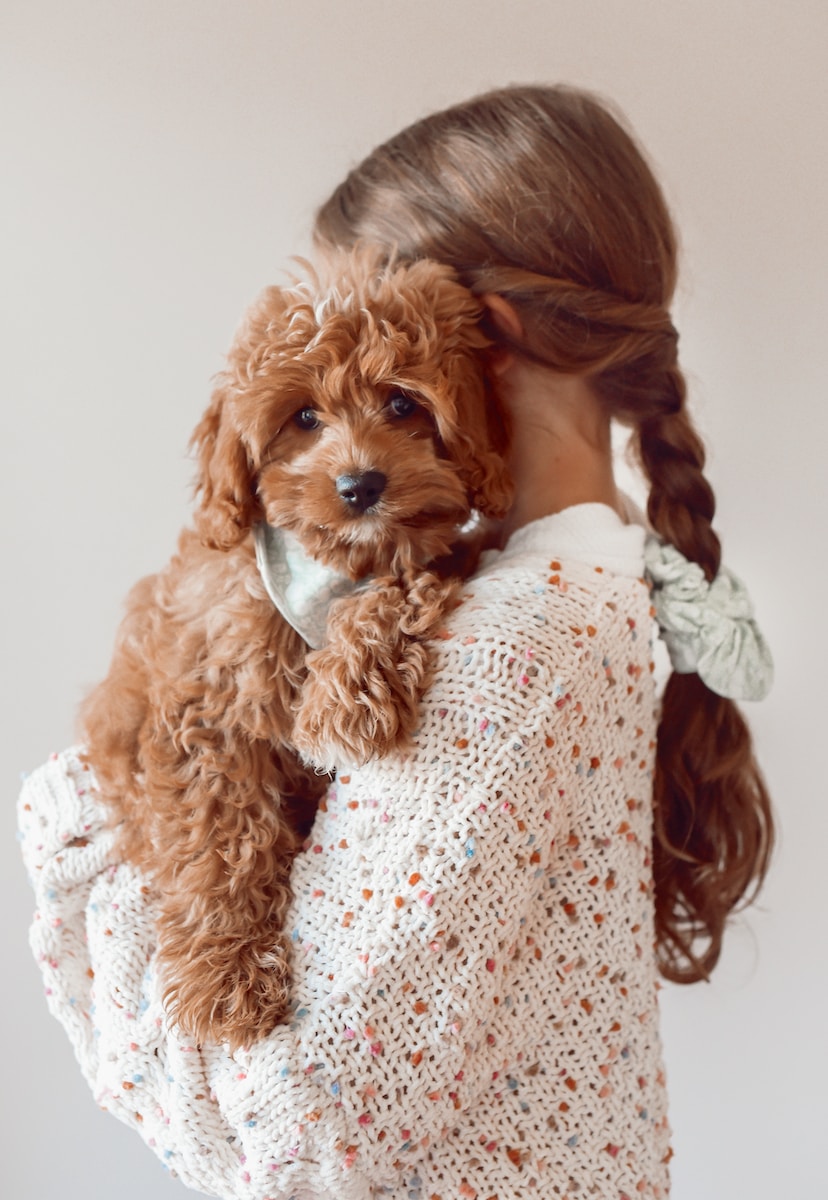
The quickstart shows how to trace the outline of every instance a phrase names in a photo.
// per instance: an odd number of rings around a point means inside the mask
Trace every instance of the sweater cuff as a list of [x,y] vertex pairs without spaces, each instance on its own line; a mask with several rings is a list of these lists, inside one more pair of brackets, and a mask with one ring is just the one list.
[[40,903],[46,902],[48,909],[64,909],[74,912],[85,903],[88,886],[111,862],[114,834],[106,825],[106,815],[100,804],[93,773],[81,760],[79,748],[74,748],[51,756],[49,760],[25,778],[18,804],[18,824],[22,855],[31,882]]

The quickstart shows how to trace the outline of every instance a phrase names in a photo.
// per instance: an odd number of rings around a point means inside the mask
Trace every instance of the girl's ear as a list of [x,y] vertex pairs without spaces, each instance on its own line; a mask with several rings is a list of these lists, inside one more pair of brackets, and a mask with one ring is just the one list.
[[[519,315],[513,305],[498,293],[489,292],[481,295],[480,299],[494,328],[505,335],[509,342],[519,344],[523,341],[524,331]],[[508,345],[493,344],[488,353],[488,364],[490,373],[496,376],[503,374],[513,362],[515,355]]]
[[197,527],[204,543],[215,549],[227,550],[238,544],[261,515],[255,490],[253,469],[246,448],[231,416],[232,392],[230,381],[226,380],[217,386],[209,406],[192,435],[191,446],[196,452],[198,468],[196,489],[201,501],[196,516]]

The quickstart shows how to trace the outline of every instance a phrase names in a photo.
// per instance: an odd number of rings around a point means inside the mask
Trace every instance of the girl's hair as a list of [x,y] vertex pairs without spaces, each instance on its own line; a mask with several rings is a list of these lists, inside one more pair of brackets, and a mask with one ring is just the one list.
[[[493,291],[507,298],[521,317],[525,337],[513,348],[557,370],[587,376],[612,417],[632,427],[632,443],[650,484],[648,515],[653,528],[714,579],[720,564],[720,543],[712,528],[715,496],[703,473],[705,451],[685,406],[686,385],[677,360],[677,336],[668,313],[678,271],[676,237],[661,190],[636,142],[602,100],[568,87],[518,86],[495,91],[421,120],[381,146],[353,171],[318,212],[315,237],[321,249],[363,241],[384,245],[404,258],[431,257],[450,265],[477,295]],[[684,983],[707,977],[719,958],[726,917],[739,902],[752,899],[765,876],[774,835],[768,795],[753,755],[749,731],[735,703],[711,693],[696,675],[671,675],[664,694],[657,746],[654,843],[657,950],[661,974]],[[501,343],[505,337],[492,326],[489,334]]]

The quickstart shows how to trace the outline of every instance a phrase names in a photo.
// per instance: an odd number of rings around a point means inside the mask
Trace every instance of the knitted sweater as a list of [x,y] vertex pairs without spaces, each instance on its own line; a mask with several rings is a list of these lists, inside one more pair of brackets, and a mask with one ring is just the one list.
[[655,727],[649,594],[642,580],[644,530],[591,503],[519,529],[501,554],[487,556],[436,646],[437,669],[413,749],[353,771],[343,764],[293,870],[294,1010],[292,1020],[247,1051],[189,1044],[164,1018],[155,966],[153,914],[145,882],[131,866],[115,863],[91,776],[72,751],[57,756],[29,777],[20,802],[24,852],[38,901],[31,942],[45,979],[49,1007],[65,1027],[98,1103],[134,1127],[177,1176],[196,1189],[233,1200],[501,1200],[666,1197],[668,1135],[657,1014],[651,864],[651,796]]

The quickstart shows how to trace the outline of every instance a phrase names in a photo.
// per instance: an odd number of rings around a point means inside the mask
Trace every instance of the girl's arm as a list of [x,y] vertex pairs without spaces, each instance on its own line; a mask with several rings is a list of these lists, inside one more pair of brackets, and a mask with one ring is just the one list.
[[186,1184],[238,1200],[286,1200],[295,1195],[357,1200],[378,1184],[398,1182],[406,1171],[521,1051],[521,1036],[504,1019],[500,1001],[508,990],[509,963],[532,952],[525,917],[544,888],[554,841],[567,829],[560,784],[571,768],[561,747],[574,710],[556,636],[546,624],[476,635],[494,625],[493,612],[467,604],[442,645],[438,676],[425,702],[422,728],[412,753],[342,773],[317,819],[308,848],[294,863],[292,923],[296,1007],[292,1023],[232,1057],[221,1047],[190,1045],[165,1021],[154,964],[153,904],[148,883],[129,866],[108,864],[112,837],[104,828],[89,776],[73,753],[58,756],[29,778],[20,801],[24,851],[38,897],[32,943],[45,977],[50,1008],[64,1024],[99,1103],[133,1126]]

